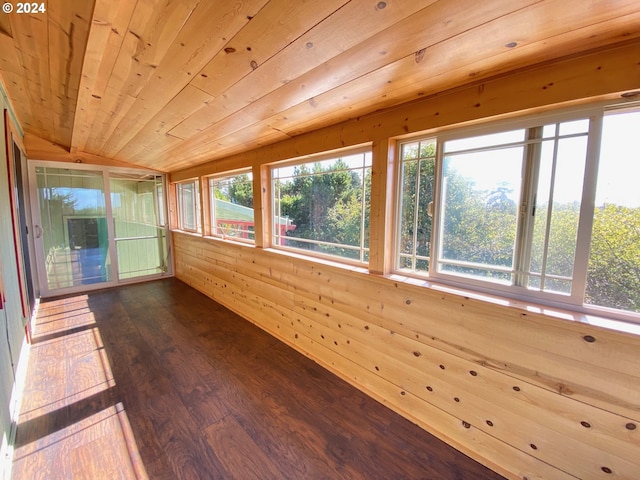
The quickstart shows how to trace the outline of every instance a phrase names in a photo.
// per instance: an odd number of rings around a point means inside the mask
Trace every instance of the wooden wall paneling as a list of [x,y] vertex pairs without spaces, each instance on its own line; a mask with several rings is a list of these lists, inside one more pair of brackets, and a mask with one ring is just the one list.
[[[589,478],[605,464],[619,475],[631,478],[638,465],[634,463],[640,443],[640,438],[629,441],[628,431],[621,427],[628,420],[523,382],[518,392],[513,391],[513,378],[451,354],[428,347],[416,340],[352,317],[346,320],[340,311],[309,299],[296,300],[297,311],[310,321],[298,322],[305,334],[361,366],[370,370],[418,397],[460,418],[464,418],[474,426],[546,462],[584,478]],[[600,431],[582,426],[587,417]],[[600,426],[619,425],[617,429]],[[580,451],[579,456],[574,456],[573,451]],[[538,421],[544,417],[545,423]]]
[[146,78],[127,117],[121,122],[103,147],[104,154],[114,156],[159,112],[177,96],[193,79],[197,77],[213,56],[220,52],[228,39],[234,37],[265,5],[266,0],[251,0],[246,2],[222,4],[201,1],[177,29],[178,34],[172,38],[165,54],[154,63],[154,73]]
[[36,160],[47,160],[65,162],[82,163],[105,166],[110,166],[139,169],[140,167],[137,165],[84,152],[72,152],[61,146],[32,134],[26,133],[24,139],[24,150],[28,158]]
[[[167,182],[167,206],[168,224],[170,229],[174,230],[178,228],[177,217],[177,209],[176,188],[175,184]],[[174,254],[173,257],[174,262],[176,261],[176,257]]]
[[[329,268],[248,247],[227,247],[176,233],[176,246],[180,253],[184,245],[199,258],[197,271],[178,271],[197,287],[199,276],[213,276],[214,291],[208,293],[268,331],[291,344],[304,345],[303,350],[334,370],[337,364],[346,363],[345,370],[337,374],[349,377],[351,371],[364,369],[372,375],[380,377],[377,382],[391,382],[396,390],[390,398],[411,396],[432,403],[435,407],[422,406],[409,415],[421,415],[425,408],[442,409],[487,433],[493,435],[525,452],[567,469],[583,478],[606,478],[601,467],[611,468],[620,478],[632,478],[637,465],[635,457],[639,439],[625,426],[635,420],[591,406],[581,398],[577,402],[571,392],[554,393],[528,378],[520,379],[489,362],[478,361],[477,357],[465,358],[465,348],[456,346],[452,353],[424,343],[430,334],[400,326],[397,318],[405,318],[412,309],[423,313],[415,317],[430,326],[439,323],[449,332],[441,340],[455,345],[460,342],[460,331],[441,319],[451,317],[450,310],[436,311],[434,320],[425,319],[424,313],[433,309],[417,301],[416,292],[425,293],[422,289],[394,285],[387,280],[374,277],[357,283],[352,274],[332,272]],[[469,325],[465,329],[487,339],[489,349],[498,344],[514,345],[511,350],[500,357],[504,363],[520,356],[521,340],[495,337],[496,332]],[[592,371],[575,352],[576,348],[569,348],[566,356],[553,361],[559,376],[570,377],[576,372],[566,364],[577,359],[585,370]],[[384,325],[372,320],[371,311],[357,302],[363,295],[369,306],[386,297],[384,310],[390,314]],[[610,334],[625,346],[617,363],[628,361],[637,350],[633,338]],[[494,323],[498,307],[485,307],[483,311],[470,311],[469,319],[480,317],[479,323]],[[566,326],[547,331],[547,343],[568,349],[560,339],[567,337]],[[619,350],[618,345],[603,343],[601,353],[587,352],[592,358],[599,358]],[[276,275],[269,274],[273,287],[261,290],[262,280],[266,268],[283,271]],[[506,337],[511,337],[514,330],[499,324],[494,327]],[[524,327],[523,337],[529,336],[529,317],[517,319]],[[290,308],[291,297],[280,298],[283,287],[294,294],[294,309]],[[318,344],[325,352],[320,359],[313,355]],[[387,311],[396,304],[406,307],[403,312]],[[374,382],[368,387],[380,395],[379,385]],[[357,286],[355,291],[344,292],[345,284]],[[387,290],[374,288],[378,285],[390,284]],[[348,304],[342,295],[351,300],[352,310],[347,309]],[[534,331],[546,331],[538,325],[532,325]],[[260,265],[258,276],[250,267]],[[434,390],[430,393],[425,387],[426,381]],[[552,324],[556,321],[542,318],[543,322]],[[536,356],[539,360],[546,352],[537,352]],[[588,462],[581,457],[588,451]],[[184,265],[191,268],[193,258]],[[238,252],[244,258],[238,263]],[[618,379],[621,384],[630,380]]]
[[[389,398],[398,398],[406,401],[412,395],[357,366],[341,355],[336,355],[321,344],[312,340],[290,326],[291,322],[276,315],[244,297],[237,299],[227,293],[221,293],[219,288],[214,292],[221,303],[229,302],[229,308],[233,309],[269,332],[333,371],[343,378],[355,384],[383,402],[398,410],[397,405],[389,402]],[[501,473],[515,470],[525,472],[531,478],[565,478],[563,473],[545,464],[537,464],[529,456],[518,451],[513,454],[505,455],[505,444],[470,425],[466,429],[460,420],[447,414],[443,411],[420,402],[419,408],[407,409],[413,414],[409,417],[424,425],[424,417],[428,418],[431,431],[437,426],[436,433],[443,436],[443,432],[454,433],[453,437],[444,436],[448,441],[467,453],[477,457],[477,453],[468,450],[468,441],[461,441],[462,437],[473,435],[473,444],[480,445],[485,456],[484,461],[494,456],[494,463],[488,462]],[[197,287],[201,272],[193,271],[185,280]],[[513,462],[513,456],[520,457],[518,462]],[[201,242],[195,238],[188,241]],[[516,464],[514,468],[504,468]],[[381,388],[381,384],[389,386]],[[188,237],[178,235],[184,239]],[[181,244],[178,238],[177,245]]]
[[212,229],[215,229],[215,225],[212,225],[211,220],[211,200],[209,184],[209,177],[199,177],[200,182],[201,186],[201,207],[200,209],[202,213],[202,233],[205,237],[212,234]]
[[[573,322],[561,323],[562,327],[556,325],[561,320],[525,313],[520,310],[418,287],[406,286],[396,282],[391,286],[373,276],[362,282],[349,275],[341,276],[332,275],[330,284],[316,283],[316,291],[328,296],[343,309],[356,315],[360,312],[367,312],[368,320],[388,329],[401,332],[408,336],[419,335],[424,343],[501,371],[516,378],[615,412],[637,420],[640,409],[640,393],[636,387],[638,355],[638,339],[632,335],[614,334],[615,338],[623,337],[628,344],[621,360],[607,367],[597,364],[604,354],[609,360],[611,349],[618,349],[617,345],[608,345],[598,352],[579,349],[587,334],[597,339],[605,330]],[[317,275],[313,268],[298,267],[296,271],[297,281],[313,281]],[[619,372],[618,365],[626,364]],[[494,336],[485,334],[489,330]]]

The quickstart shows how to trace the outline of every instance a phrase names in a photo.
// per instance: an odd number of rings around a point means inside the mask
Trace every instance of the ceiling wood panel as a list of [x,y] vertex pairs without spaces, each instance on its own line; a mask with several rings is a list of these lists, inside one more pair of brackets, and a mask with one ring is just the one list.
[[197,73],[201,71],[214,54],[218,53],[226,43],[226,38],[232,37],[250,22],[251,18],[264,6],[266,0],[252,0],[239,3],[230,3],[225,6],[215,2],[201,2],[194,10],[188,21],[180,31],[175,40],[167,52],[166,61],[159,63],[153,75],[141,90],[125,119],[119,125],[101,148],[102,153],[108,156],[113,156],[129,142],[158,112],[156,105],[166,105],[189,84]]
[[170,172],[275,142],[400,103],[533,66],[640,38],[640,2],[633,0],[487,0],[470,7],[469,0],[239,0],[231,1],[183,0],[58,0],[48,3],[46,14],[2,14],[0,21],[0,76],[24,130],[42,142],[29,141],[39,155],[46,155],[46,145],[54,145],[71,157],[106,158]]

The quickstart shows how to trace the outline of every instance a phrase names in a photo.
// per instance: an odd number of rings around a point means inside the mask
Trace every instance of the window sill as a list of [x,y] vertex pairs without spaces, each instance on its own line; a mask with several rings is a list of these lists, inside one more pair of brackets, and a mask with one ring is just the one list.
[[264,251],[293,258],[313,264],[317,264],[340,269],[355,273],[369,275],[369,271],[367,267],[350,263],[348,259],[344,261],[333,260],[325,257],[319,256],[301,254],[291,250],[271,247],[272,248],[265,248]]
[[203,235],[203,238],[210,241],[218,242],[246,247],[255,248],[255,244],[254,242],[238,240],[233,237],[225,237],[209,235]]
[[202,233],[198,232],[194,232],[177,229],[174,229],[170,231],[173,233],[177,233],[190,236],[202,238],[203,237]]
[[410,277],[399,274],[391,274],[383,277],[391,280],[409,285],[423,287],[449,294],[457,295],[505,307],[517,309],[523,312],[540,314],[561,320],[581,323],[606,329],[640,336],[640,325],[627,321],[609,318],[602,316],[569,310],[550,306],[542,305],[495,295],[483,293],[433,282],[429,280]]

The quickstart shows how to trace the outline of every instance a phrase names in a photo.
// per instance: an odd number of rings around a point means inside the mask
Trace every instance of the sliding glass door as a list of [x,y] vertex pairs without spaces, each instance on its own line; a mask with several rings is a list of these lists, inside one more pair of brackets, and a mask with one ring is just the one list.
[[144,178],[133,177],[121,174],[113,174],[110,179],[112,214],[114,222],[115,238],[118,272],[118,279],[122,280],[167,272],[166,257],[167,246],[166,228],[164,217],[163,184],[162,177],[155,175],[150,175]]
[[33,220],[39,283],[41,297],[111,286],[124,281],[163,275],[168,271],[168,253],[163,194],[163,177],[152,173],[89,168],[72,168],[48,162],[35,162],[31,168],[34,203]]

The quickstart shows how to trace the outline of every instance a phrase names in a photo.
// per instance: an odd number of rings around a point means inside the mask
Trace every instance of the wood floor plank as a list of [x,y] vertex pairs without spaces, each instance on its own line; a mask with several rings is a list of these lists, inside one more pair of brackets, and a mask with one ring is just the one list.
[[174,278],[41,302],[34,331],[22,411],[19,421],[12,479],[65,478],[153,479],[337,479],[408,478],[496,480],[502,477],[466,457],[245,320]]

